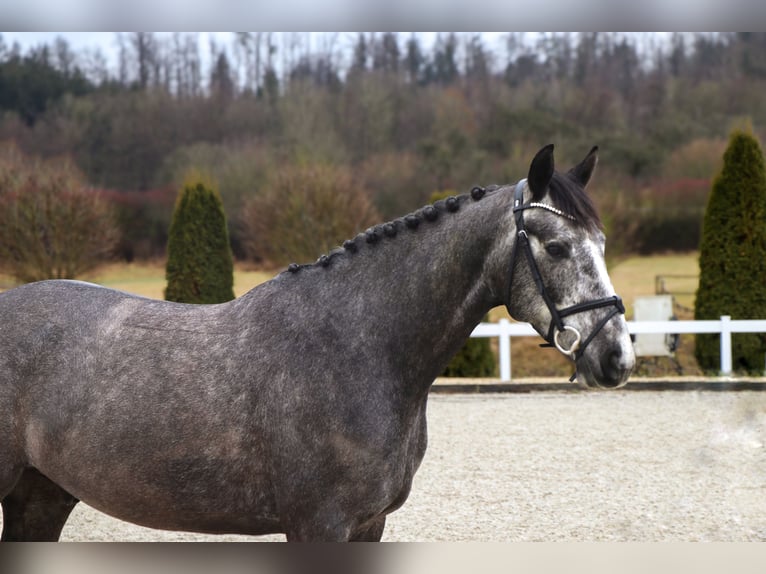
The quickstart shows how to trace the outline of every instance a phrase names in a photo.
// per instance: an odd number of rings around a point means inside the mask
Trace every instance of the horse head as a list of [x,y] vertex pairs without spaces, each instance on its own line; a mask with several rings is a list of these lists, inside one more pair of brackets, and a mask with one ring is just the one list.
[[625,384],[635,364],[635,356],[624,315],[624,308],[611,283],[605,263],[605,236],[593,203],[585,192],[597,162],[597,148],[593,148],[581,162],[566,173],[555,172],[552,144],[541,149],[532,160],[527,178],[517,184],[514,191],[513,218],[515,225],[515,240],[512,253],[505,302],[513,318],[529,322],[547,342],[575,362],[577,379],[591,387],[615,388]]

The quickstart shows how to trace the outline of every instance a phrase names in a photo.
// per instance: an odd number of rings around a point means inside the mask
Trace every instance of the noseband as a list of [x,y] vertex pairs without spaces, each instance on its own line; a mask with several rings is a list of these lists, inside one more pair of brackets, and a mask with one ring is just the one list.
[[[581,357],[592,340],[608,322],[616,315],[625,313],[625,309],[620,297],[614,296],[577,304],[560,310],[554,304],[547,292],[541,275],[533,255],[524,223],[523,212],[528,209],[541,208],[552,212],[559,216],[574,220],[572,216],[564,213],[555,207],[542,203],[532,202],[527,204],[523,204],[523,191],[527,183],[526,179],[522,179],[515,187],[513,210],[516,224],[517,236],[511,255],[506,306],[510,315],[510,300],[517,254],[520,246],[526,256],[534,282],[552,317],[546,340],[548,346],[555,346],[560,352],[576,361]],[[568,316],[603,307],[614,307],[596,326],[592,333],[583,341],[581,333],[575,328],[564,324],[563,319]],[[567,331],[574,334],[575,339],[568,348],[563,347],[558,336]],[[569,380],[576,379],[576,371]]]

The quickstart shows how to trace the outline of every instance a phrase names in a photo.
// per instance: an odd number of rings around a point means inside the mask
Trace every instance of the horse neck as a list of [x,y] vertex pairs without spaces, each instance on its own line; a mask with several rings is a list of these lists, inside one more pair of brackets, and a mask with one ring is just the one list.
[[407,229],[401,222],[396,237],[382,237],[376,244],[369,245],[360,237],[355,241],[360,244],[358,252],[341,256],[336,267],[324,270],[336,290],[342,291],[346,305],[335,303],[347,324],[354,325],[367,337],[372,337],[379,358],[386,361],[404,380],[427,387],[442,371],[489,309],[501,303],[502,286],[497,277],[497,266],[493,261],[501,251],[507,257],[508,246],[498,245],[498,237],[512,237],[506,228],[509,224],[508,199],[498,191],[478,201],[461,197],[459,210],[454,214],[440,208],[436,222],[422,221],[416,230]]

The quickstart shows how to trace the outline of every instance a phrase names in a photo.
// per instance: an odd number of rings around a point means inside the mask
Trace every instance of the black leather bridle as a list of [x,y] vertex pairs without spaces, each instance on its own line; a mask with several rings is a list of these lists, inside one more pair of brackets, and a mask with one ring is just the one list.
[[[524,253],[528,262],[533,280],[551,314],[552,319],[545,339],[548,346],[556,347],[560,352],[576,361],[580,358],[591,341],[614,316],[625,313],[623,302],[618,295],[577,304],[558,310],[546,290],[543,280],[531,249],[528,235],[525,228],[523,214],[526,209],[542,208],[569,219],[575,218],[548,204],[532,202],[523,204],[523,191],[527,184],[526,179],[522,179],[515,187],[513,209],[516,225],[516,240],[511,254],[506,305],[510,315],[510,300],[517,255],[520,247]],[[575,314],[605,307],[614,307],[598,324],[591,334],[583,341],[580,333],[576,328],[564,324],[563,319]],[[576,337],[568,348],[563,347],[559,340],[559,335],[567,330]],[[574,380],[577,375],[576,371],[570,380]]]

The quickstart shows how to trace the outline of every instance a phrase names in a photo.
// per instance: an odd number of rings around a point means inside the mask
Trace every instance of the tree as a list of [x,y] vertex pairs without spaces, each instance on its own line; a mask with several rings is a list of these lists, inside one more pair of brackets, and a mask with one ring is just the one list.
[[385,32],[380,40],[373,45],[373,69],[380,70],[393,74],[398,74],[401,57],[397,33]]
[[218,98],[222,102],[227,103],[233,98],[235,90],[230,65],[225,50],[217,54],[214,67],[211,71],[210,82],[210,88],[211,94],[214,98]]
[[357,34],[357,40],[353,50],[353,58],[349,73],[350,76],[365,72],[367,69],[368,53],[368,47],[366,37],[364,31]]
[[93,87],[74,63],[70,53],[65,69],[61,58],[65,51],[63,44],[58,46],[59,52],[57,56],[62,69],[55,68],[50,48],[45,46],[31,50],[23,56],[16,52],[11,52],[10,57],[0,60],[0,112],[7,110],[16,112],[24,123],[30,127],[35,126],[38,121],[52,105],[68,94],[80,96],[92,91]]
[[406,55],[404,59],[404,64],[406,71],[407,81],[414,86],[420,81],[421,77],[422,69],[425,63],[425,57],[422,52],[418,37],[413,33],[406,43]]
[[376,73],[358,74],[353,78],[349,79],[341,101],[342,109],[339,119],[341,134],[346,142],[352,158],[361,160],[375,153],[391,147],[390,143],[394,135],[398,110],[401,100],[397,84],[393,83],[384,74]]
[[191,175],[187,180],[178,196],[170,226],[167,251],[168,255],[166,270],[167,287],[165,293],[165,300],[186,303],[221,303],[234,299],[233,284],[233,259],[228,234],[226,219],[220,196],[214,186],[197,175]]
[[457,53],[458,41],[455,33],[451,32],[444,38],[440,33],[437,37],[434,48],[432,80],[443,85],[449,85],[456,81],[459,73],[457,63]]
[[137,76],[138,86],[142,89],[146,89],[150,84],[151,76],[151,72],[155,62],[157,53],[156,38],[152,32],[134,32],[131,36],[131,42],[135,50],[137,70]]
[[364,189],[359,186],[349,170],[326,165],[294,166],[278,171],[273,181],[258,194],[245,204],[243,211],[243,243],[250,256],[257,260],[264,260],[277,265],[312,260],[377,222],[379,218]]
[[[700,277],[695,306],[695,320],[716,319],[723,315],[729,315],[734,319],[753,319],[766,317],[766,169],[760,144],[750,130],[735,130],[731,135],[724,157],[723,168],[714,181],[705,214],[700,249]],[[739,334],[732,337],[732,356],[734,369],[757,373],[763,372],[766,341],[763,334]],[[702,370],[714,370],[719,364],[719,335],[701,334],[696,336],[695,354]]]
[[80,173],[68,162],[41,161],[23,157],[14,146],[0,149],[0,265],[4,271],[23,283],[46,279],[72,279],[94,268],[111,255],[119,238],[114,209],[104,197],[86,185]]

